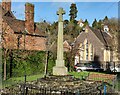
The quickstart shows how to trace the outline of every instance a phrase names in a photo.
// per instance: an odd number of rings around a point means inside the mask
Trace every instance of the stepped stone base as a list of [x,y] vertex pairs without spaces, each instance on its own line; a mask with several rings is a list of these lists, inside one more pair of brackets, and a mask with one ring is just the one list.
[[66,67],[64,66],[61,67],[55,66],[53,68],[53,75],[59,75],[57,76],[63,75],[67,75],[68,74],[67,70],[68,71]]

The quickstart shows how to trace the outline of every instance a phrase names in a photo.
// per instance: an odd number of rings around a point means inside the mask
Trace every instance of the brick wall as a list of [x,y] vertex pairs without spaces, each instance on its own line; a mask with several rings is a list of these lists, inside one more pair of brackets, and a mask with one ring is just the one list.
[[[24,44],[25,44],[25,49],[28,50],[45,50],[46,48],[46,44],[45,46],[46,42],[46,39],[43,37],[27,36],[26,34],[26,36],[22,35],[21,39],[20,37],[20,42],[19,49],[24,49]],[[17,42],[18,44],[18,41]],[[24,42],[25,42],[25,43],[24,43]]]
[[[18,49],[18,46],[20,50],[21,49],[24,49],[24,38],[25,40],[25,49],[28,50],[39,50],[43,51],[46,50],[46,38],[44,37],[39,37],[27,35],[26,34],[25,39],[23,34],[15,34],[13,30],[11,29],[9,25],[6,25],[8,24],[4,22],[2,23],[4,28],[2,29],[3,31],[2,30],[3,34],[3,38],[4,38],[2,42],[4,48],[14,49]],[[20,36],[21,35],[20,39],[18,41],[18,36]],[[18,45],[19,42],[19,46]]]

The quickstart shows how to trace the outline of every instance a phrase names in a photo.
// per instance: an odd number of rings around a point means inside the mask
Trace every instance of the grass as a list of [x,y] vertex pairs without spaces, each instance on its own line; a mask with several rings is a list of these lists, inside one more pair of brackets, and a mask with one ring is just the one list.
[[[26,77],[26,81],[33,81],[37,79],[38,78],[40,78],[44,75],[40,74],[38,75],[34,75],[28,76]],[[24,81],[24,77],[15,77],[11,79],[18,81],[20,81],[18,80]]]
[[[19,83],[23,83],[25,80],[24,76],[22,77],[13,77],[6,80],[2,82],[3,88],[6,87],[8,87],[15,84]],[[69,72],[69,75],[73,75],[74,77],[82,79],[83,78],[88,76],[89,72],[85,71],[83,72],[78,73],[80,72]],[[43,77],[43,74],[38,74],[40,75],[34,75],[28,76],[26,77],[26,81],[33,81],[38,79],[36,78],[40,78]]]
[[[23,76],[21,77],[13,77],[6,80],[2,82],[2,87],[5,88],[3,87],[8,87],[14,85],[18,83],[24,83],[25,79],[25,77]],[[79,72],[81,73],[77,72],[69,72],[69,75],[73,75],[74,77],[82,79],[84,77],[88,76],[89,72],[83,71],[85,72]],[[38,74],[40,75],[34,75],[28,76],[26,77],[26,81],[34,81],[38,79],[39,78],[43,77],[43,74]]]
[[[19,83],[23,83],[25,80],[24,76],[22,77],[13,77],[6,80],[2,82],[3,89],[5,87],[6,87]],[[43,77],[43,74],[38,74],[40,75],[34,75],[28,76],[26,77],[26,81],[34,81],[38,79],[36,78],[40,78]]]
[[119,92],[120,90],[120,82],[119,80],[117,86],[118,84],[118,88],[117,88]]
[[[4,81],[2,83],[3,84],[3,88],[6,87],[16,84],[16,83],[23,83],[25,79],[24,78],[24,76],[23,77],[13,77],[13,78],[10,78],[5,81]],[[92,74],[92,73],[99,73],[100,74],[99,72],[87,72],[87,71],[83,71],[83,72],[70,72],[68,73],[69,75],[73,75],[75,78],[85,79],[89,74]],[[31,76],[27,76],[26,81],[34,81],[34,80],[37,80],[39,78],[43,77],[43,74],[39,74],[39,75],[31,75]],[[120,81],[119,80],[117,84],[120,91]],[[101,78],[95,78],[95,80],[103,80]],[[101,73],[102,75],[103,73]],[[103,79],[104,80],[104,79]]]
[[81,72],[69,72],[69,74],[74,76],[74,77],[82,79],[80,78],[85,77],[86,77],[90,74],[104,74],[101,72],[93,72],[83,71]]
[[81,79],[87,77],[89,74],[89,72],[85,71],[81,72],[69,72],[69,75],[72,75],[76,78],[80,78]]

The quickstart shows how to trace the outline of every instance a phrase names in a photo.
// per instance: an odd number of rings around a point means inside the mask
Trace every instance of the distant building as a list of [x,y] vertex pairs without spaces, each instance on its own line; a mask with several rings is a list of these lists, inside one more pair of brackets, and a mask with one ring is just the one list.
[[1,8],[0,15],[1,17],[2,15],[2,29],[3,37],[2,44],[3,48],[14,49],[19,49],[34,50],[38,50],[42,51],[46,50],[46,37],[44,32],[41,32],[37,25],[34,21],[34,5],[29,3],[26,3],[25,6],[25,21],[16,19],[16,18],[12,12],[11,9],[11,2],[2,2],[2,5],[0,5],[0,10]]
[[71,51],[71,47],[69,43],[67,43],[69,42],[65,40],[63,43],[63,47],[65,52],[67,52]]
[[95,61],[99,61],[101,64],[102,65],[106,65],[106,63],[108,63],[113,62],[115,58],[114,57],[114,51],[112,49],[112,38],[107,32],[98,30],[95,30],[88,26],[86,26],[85,29],[85,31],[82,31],[77,38],[74,43],[74,50],[76,51],[75,60],[75,64],[80,63],[91,62]]
[[80,19],[77,24],[82,28],[84,25],[84,23],[82,19]]
[[106,25],[104,25],[104,32],[108,32],[109,30],[108,26]]

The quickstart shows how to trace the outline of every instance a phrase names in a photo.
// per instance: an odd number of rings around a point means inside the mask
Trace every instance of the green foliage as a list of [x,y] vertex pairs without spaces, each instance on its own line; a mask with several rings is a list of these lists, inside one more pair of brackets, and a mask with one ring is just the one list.
[[54,65],[55,67],[55,62],[56,58],[55,60],[54,57],[52,53],[52,52],[49,51],[48,56],[48,67],[47,72],[50,76],[52,73],[52,69]]
[[[45,67],[43,66],[45,66],[46,54],[45,56],[46,52],[44,51],[28,51],[24,50],[26,51],[22,50],[12,50],[12,56],[13,56],[12,59],[13,57],[12,62],[12,66],[10,66],[11,62],[10,55],[11,52],[8,52],[7,55],[7,63],[6,61],[7,69],[6,67],[7,71],[7,79],[11,78],[10,77],[11,72],[12,73],[12,77],[20,77],[25,75],[26,74],[27,76],[32,75],[40,74],[44,74]],[[52,53],[50,51],[48,61],[48,73],[51,74],[52,74],[52,69],[55,64],[55,59]]]
[[64,36],[65,34],[71,36],[71,38],[76,38],[79,34],[81,32],[82,28],[80,27],[79,26],[76,22],[70,22],[64,26]]
[[87,18],[84,23],[84,27],[87,25],[89,25],[89,21],[88,23]]
[[77,4],[72,3],[70,7],[70,12],[69,17],[70,15],[70,21],[74,21],[77,16],[77,12],[78,12],[76,5]]
[[64,25],[66,26],[69,22],[67,19],[65,20],[64,21]]
[[74,71],[74,55],[75,57],[73,50],[72,52],[70,51],[68,52],[64,52],[64,55],[65,65],[68,69],[69,72]]
[[98,23],[96,19],[95,19],[92,24],[92,27],[96,29],[103,29],[103,25],[107,25],[111,24],[110,19],[109,20],[107,16],[104,16],[106,17],[102,20],[99,20]]
[[117,37],[118,43],[118,48],[117,46],[119,55],[118,57],[120,61],[120,29],[118,32],[118,39]]
[[25,74],[28,75],[39,74],[44,72],[45,55],[45,52],[41,51],[30,51],[18,50],[20,51],[16,50],[11,51],[13,52],[12,66],[10,66],[10,61],[11,63],[10,59],[11,61],[9,54],[7,54],[7,76],[9,79],[10,75],[9,77],[10,73],[10,70],[12,70],[12,77],[20,76],[24,76]]
[[64,55],[65,65],[68,69],[68,71],[71,71],[71,67],[70,56],[69,57],[70,53],[71,52],[64,52]]
[[49,23],[44,20],[45,21],[42,21],[36,24],[38,28],[39,28],[42,33],[48,32],[45,30],[48,29],[49,29],[50,25]]
[[55,65],[55,61],[54,60],[50,60],[50,58],[48,62],[48,67],[47,71],[48,75],[51,75],[52,73],[52,69]]
[[97,20],[95,19],[92,24],[92,27],[95,28],[97,27]]
[[16,75],[19,76],[23,76],[25,74],[29,75],[33,74],[31,75],[39,73],[43,73],[44,69],[44,62],[45,58],[44,60],[45,56],[45,53],[43,52],[34,51],[30,53],[28,52],[30,51],[26,52],[22,51],[20,54],[24,54],[24,52],[26,56],[23,57],[25,58],[21,58],[21,55],[19,56],[18,54],[18,57],[14,58],[13,64],[15,64],[15,68],[13,68],[13,75],[16,76]]
[[100,29],[102,29],[102,20],[99,20],[98,25],[97,23],[97,28]]
[[50,28],[49,26],[50,32],[51,35],[56,35],[57,37],[58,26],[58,22],[53,22],[55,23],[51,24]]
[[109,20],[107,16],[105,16],[105,18],[103,20],[105,24],[108,24],[108,20]]
[[32,4],[27,2],[26,5],[29,6],[35,6]]

